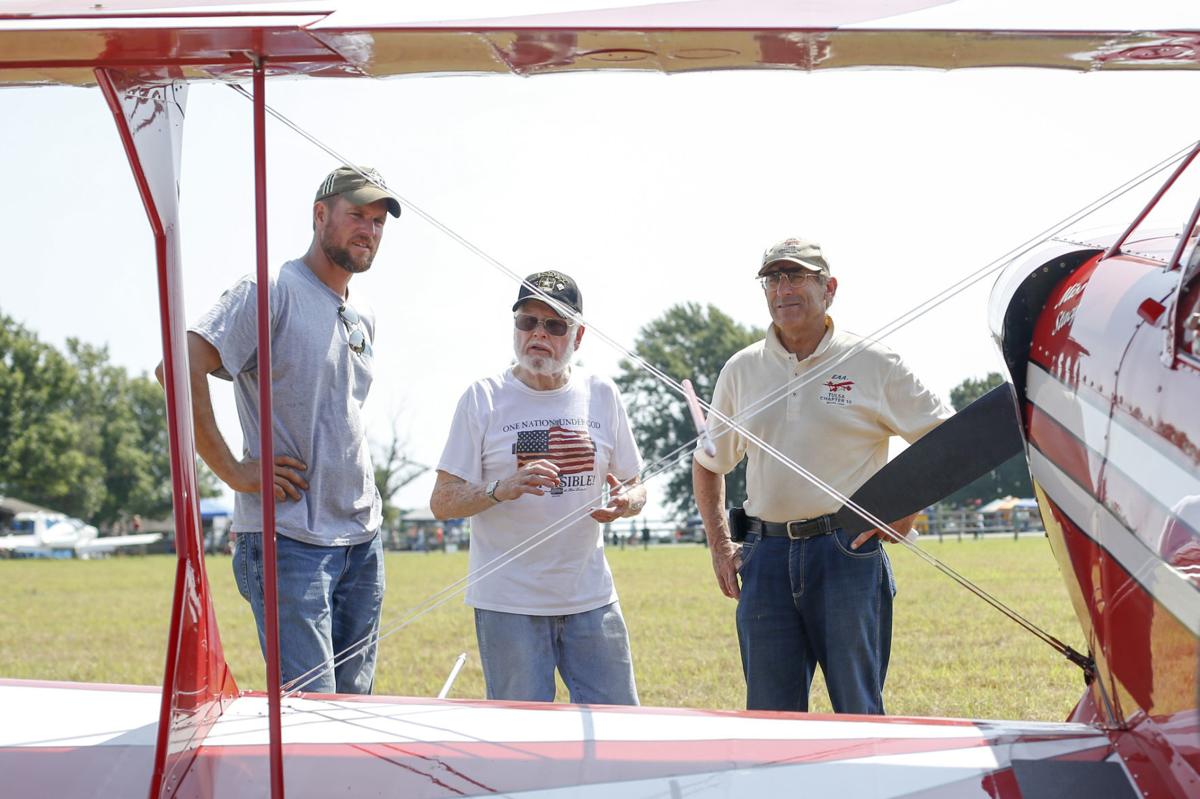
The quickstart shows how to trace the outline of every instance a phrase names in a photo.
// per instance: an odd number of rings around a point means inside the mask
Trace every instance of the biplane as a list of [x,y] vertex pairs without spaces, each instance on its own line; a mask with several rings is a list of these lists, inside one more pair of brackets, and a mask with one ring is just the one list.
[[[314,2],[166,2],[0,2],[0,85],[97,85],[110,108],[154,235],[167,400],[178,561],[162,688],[0,680],[0,792],[7,796],[183,797],[292,796],[600,796],[1139,797],[1200,796],[1200,717],[1196,706],[1200,648],[1200,354],[1200,258],[1195,237],[1200,206],[1167,235],[1128,230],[1083,239],[1061,235],[1004,273],[993,294],[990,320],[1013,381],[988,406],[918,443],[949,460],[968,435],[1004,440],[1027,458],[1046,528],[1090,652],[1073,654],[1088,684],[1071,717],[1059,723],[540,705],[478,701],[285,693],[279,684],[277,643],[268,633],[268,691],[241,692],[225,660],[205,569],[180,293],[180,145],[189,82],[252,83],[259,281],[266,276],[265,133],[267,80],[302,75],[345,79],[443,73],[547,74],[604,69],[655,70],[1030,67],[1084,70],[1200,70],[1200,20],[1193,8],[1146,3],[1085,26],[1046,17],[1030,28],[956,22],[955,7],[978,10],[970,0],[812,2],[706,0],[472,19],[407,19],[401,10]],[[848,502],[892,519],[904,515],[905,458],[898,458],[874,480],[874,497]],[[270,341],[261,329],[258,369],[270,373]],[[272,528],[273,503],[265,501],[264,529]]]

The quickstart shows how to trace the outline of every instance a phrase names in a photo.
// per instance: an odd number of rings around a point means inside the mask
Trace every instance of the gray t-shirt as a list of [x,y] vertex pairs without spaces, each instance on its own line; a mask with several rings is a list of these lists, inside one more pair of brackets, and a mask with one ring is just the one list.
[[[374,316],[367,308],[352,303],[368,345],[361,354],[350,350],[351,331],[338,315],[341,298],[315,276],[302,260],[285,263],[270,285],[273,384],[273,430],[275,454],[293,456],[308,465],[303,475],[310,487],[296,500],[276,501],[276,532],[306,543],[329,546],[353,545],[372,539],[381,524],[381,506],[360,410],[372,383]],[[216,347],[223,363],[216,376],[233,380],[238,413],[244,438],[244,456],[259,457],[259,434],[257,351],[257,284],[249,275],[226,291],[210,311],[191,329]],[[236,493],[233,531],[250,532],[262,530],[262,502],[259,494]]]

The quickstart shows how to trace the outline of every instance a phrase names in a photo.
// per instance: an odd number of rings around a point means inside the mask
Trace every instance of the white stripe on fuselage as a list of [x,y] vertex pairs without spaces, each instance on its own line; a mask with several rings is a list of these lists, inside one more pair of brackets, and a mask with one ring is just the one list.
[[1194,635],[1200,637],[1200,593],[1183,572],[1172,567],[1130,531],[1110,512],[1045,456],[1031,447],[1030,452],[1030,472],[1050,497],[1082,532],[1106,550],[1154,599],[1165,607]]
[[[1089,450],[1088,458],[1098,468],[1097,456],[1107,458],[1109,468],[1117,469],[1156,501],[1167,515],[1176,515],[1195,530],[1200,530],[1200,478],[1191,462],[1178,449],[1124,411],[1115,410],[1110,423],[1108,408],[1100,397],[1086,387],[1074,392],[1040,368],[1031,364],[1028,370],[1027,397],[1041,410],[1080,439]],[[1144,536],[1152,531],[1142,531]]]
[[1027,381],[1026,396],[1029,401],[1076,436],[1093,452],[1102,455],[1106,452],[1106,437],[1109,425],[1109,410],[1103,399],[1085,387],[1079,392],[1073,391],[1039,367],[1031,363],[1027,371]]

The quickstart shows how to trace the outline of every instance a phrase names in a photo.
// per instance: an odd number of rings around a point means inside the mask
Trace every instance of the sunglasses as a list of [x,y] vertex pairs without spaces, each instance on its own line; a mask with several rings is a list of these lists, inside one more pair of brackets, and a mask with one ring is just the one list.
[[759,278],[762,287],[767,291],[775,290],[782,284],[798,288],[807,280],[823,280],[821,273],[808,270],[783,270],[766,274]]
[[370,348],[361,325],[361,318],[350,306],[342,304],[338,308],[338,315],[349,334],[348,345],[351,350],[357,354],[362,354]]
[[529,314],[514,314],[515,327],[524,332],[533,332],[539,324],[543,327],[548,335],[556,337],[564,336],[572,327],[571,323],[556,317],[541,319]]

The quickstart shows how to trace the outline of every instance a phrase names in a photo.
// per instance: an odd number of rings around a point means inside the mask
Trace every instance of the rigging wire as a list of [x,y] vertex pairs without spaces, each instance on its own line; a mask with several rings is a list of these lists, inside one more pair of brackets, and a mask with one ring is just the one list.
[[[807,370],[730,418],[701,399],[701,405],[726,425],[725,429],[712,434],[714,438],[735,431],[811,483],[896,540],[1038,638],[1087,671],[1090,661],[930,554],[792,460],[782,452],[745,429],[741,424],[779,401],[783,396],[809,383],[881,338],[911,323],[1041,245],[1045,241],[1088,216],[1175,163],[1196,145],[1190,144],[1073,213],[983,267],[971,273],[869,334],[835,361]],[[310,672],[323,672],[412,623],[456,595],[552,537],[585,515],[568,514],[476,570],[418,604],[400,624],[381,634],[376,632],[345,649],[341,654],[285,685],[285,695],[291,695],[316,678]],[[522,279],[517,273],[403,196],[394,192],[404,205],[435,228],[513,280],[531,289],[533,293],[556,309],[563,308],[556,300]],[[595,326],[589,326],[593,333],[676,392],[683,395],[682,385]],[[279,121],[346,166],[358,170],[353,163],[268,105],[266,110]],[[699,440],[697,436],[641,472],[652,479],[671,467],[681,452]],[[242,87],[230,83],[230,87],[248,99],[253,99]],[[568,313],[584,324],[581,314]]]
[[[556,536],[590,514],[590,507],[585,506],[573,510],[519,542],[501,554],[426,598],[408,610],[399,621],[383,632],[376,632],[368,635],[282,686],[285,696],[292,696],[329,669],[334,668],[369,647],[409,626],[420,618],[525,554]],[[646,482],[671,469],[680,455],[694,443],[689,440],[639,472],[639,478]]]
[[[1009,609],[996,599],[976,587],[952,569],[910,542],[903,542],[933,565],[946,573],[969,590],[974,592],[991,605],[1007,615],[1020,625],[1064,654],[1070,657],[1069,647],[1065,647],[1056,639],[1042,631],[1030,622]],[[1019,252],[1011,258],[1004,257],[974,274],[963,279],[924,304],[911,311],[881,330],[897,329],[956,295],[970,285],[1003,267],[1023,253]],[[438,221],[430,217],[420,208],[405,200],[405,204],[414,210],[420,216],[430,222],[469,249],[478,253],[486,260],[494,265],[515,280],[525,283],[516,274],[482,251],[472,245],[452,230]],[[1126,191],[1166,167],[1156,167],[1148,170],[1139,178],[1133,179],[1127,183],[1127,187],[1114,190],[1109,197],[1095,201],[1084,209],[1072,215],[1057,227],[1063,227],[1092,212]],[[602,331],[593,327],[594,332],[640,365],[668,385],[680,390],[677,383],[657,369],[623,347]],[[764,450],[775,456],[803,477],[818,485],[823,490],[840,499],[846,499],[838,494],[829,487],[823,484],[801,467],[793,462],[787,463],[781,453],[763,442],[755,442],[760,444]],[[869,514],[864,513],[861,508],[857,508],[854,503],[846,502],[849,506],[873,524],[895,536],[895,531]],[[1038,238],[1032,241],[1027,250],[1040,244],[1042,239]],[[806,374],[797,379],[809,378],[801,384],[811,381],[815,376]],[[1173,160],[1177,160],[1177,155],[1165,160],[1165,164],[1170,164]],[[330,153],[344,162],[347,160],[327,149]],[[827,371],[834,365],[824,365],[821,372]],[[855,354],[851,351],[836,363]],[[316,138],[305,136],[316,143]],[[740,419],[747,415],[739,414]],[[749,432],[742,430],[743,435]],[[487,572],[490,574],[494,569]]]

